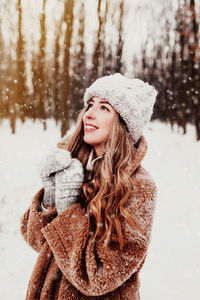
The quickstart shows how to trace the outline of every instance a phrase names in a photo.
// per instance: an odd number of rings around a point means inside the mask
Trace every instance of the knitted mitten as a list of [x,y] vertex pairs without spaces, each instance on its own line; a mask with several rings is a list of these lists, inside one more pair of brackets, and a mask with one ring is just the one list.
[[39,170],[42,181],[44,188],[44,194],[42,202],[44,206],[55,206],[55,173],[60,171],[70,165],[71,161],[71,153],[68,151],[63,149],[55,148],[41,161],[40,166],[40,170]]
[[55,176],[56,187],[55,196],[55,203],[58,214],[59,214],[75,203],[77,203],[78,197],[80,194],[84,176],[82,163],[77,159],[76,158],[72,158],[69,166],[61,171],[56,173]]

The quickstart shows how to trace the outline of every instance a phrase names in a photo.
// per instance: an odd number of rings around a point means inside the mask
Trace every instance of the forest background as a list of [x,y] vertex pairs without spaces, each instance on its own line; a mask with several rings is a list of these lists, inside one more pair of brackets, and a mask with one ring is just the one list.
[[159,92],[152,117],[152,121],[156,119],[170,124],[172,129],[175,123],[186,133],[188,122],[196,127],[196,139],[200,140],[200,32],[199,28],[200,14],[200,0],[169,0],[165,1],[157,0],[151,1],[143,0],[139,1],[123,0],[112,1],[104,0],[65,0],[55,1],[51,0],[33,1],[14,0],[8,1],[2,0],[0,7],[0,120],[9,119],[12,132],[16,131],[16,120],[20,119],[24,123],[28,118],[34,122],[38,118],[43,124],[43,129],[47,127],[46,119],[51,118],[60,123],[61,136],[65,135],[72,121],[76,119],[77,113],[83,106],[83,92],[97,77],[119,72],[129,77],[137,77],[153,84]]

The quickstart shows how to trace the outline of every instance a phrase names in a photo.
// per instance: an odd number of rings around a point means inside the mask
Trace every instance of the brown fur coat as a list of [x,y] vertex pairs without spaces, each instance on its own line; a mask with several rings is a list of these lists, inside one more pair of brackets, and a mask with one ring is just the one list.
[[135,168],[133,194],[126,204],[126,208],[145,232],[145,236],[136,231],[122,218],[122,228],[125,239],[125,246],[123,250],[120,250],[117,244],[113,243],[109,245],[107,250],[104,249],[102,241],[93,242],[89,230],[86,216],[80,204],[75,204],[57,216],[56,208],[48,212],[40,212],[40,205],[44,192],[44,188],[40,189],[34,197],[31,205],[21,219],[21,233],[29,245],[34,249],[40,253],[30,279],[26,299],[29,300],[54,300],[69,300],[100,299],[104,300],[113,299],[136,300],[140,299],[139,290],[140,284],[139,273],[144,263],[146,257],[151,236],[151,232],[157,191],[156,185],[152,178],[145,169],[141,166],[141,162],[144,157],[147,150],[147,144],[144,136],[142,136],[135,156],[134,167]]

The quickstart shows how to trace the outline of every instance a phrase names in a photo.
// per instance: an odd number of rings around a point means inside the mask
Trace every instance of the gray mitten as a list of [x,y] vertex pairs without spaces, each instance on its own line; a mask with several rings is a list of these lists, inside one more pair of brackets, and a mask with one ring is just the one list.
[[42,180],[42,182],[44,186],[44,194],[42,202],[44,206],[55,206],[55,173],[60,171],[70,165],[71,161],[71,154],[68,150],[60,149],[56,147],[41,161],[40,166],[40,176]]
[[55,203],[58,214],[59,214],[75,203],[77,203],[78,197],[80,195],[82,184],[84,179],[84,175],[82,163],[77,159],[76,158],[72,158],[69,166],[63,170],[55,174],[56,189],[55,196]]

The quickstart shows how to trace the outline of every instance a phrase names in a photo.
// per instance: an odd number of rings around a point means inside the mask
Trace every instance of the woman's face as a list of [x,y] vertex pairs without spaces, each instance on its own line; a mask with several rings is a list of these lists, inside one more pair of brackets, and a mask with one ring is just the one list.
[[94,147],[97,156],[101,156],[104,153],[106,141],[107,141],[110,134],[116,112],[115,110],[107,101],[95,96],[89,101],[88,110],[84,113],[83,117],[84,133],[84,141]]

